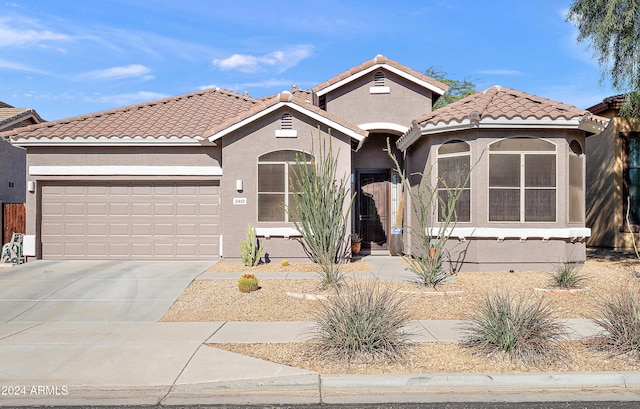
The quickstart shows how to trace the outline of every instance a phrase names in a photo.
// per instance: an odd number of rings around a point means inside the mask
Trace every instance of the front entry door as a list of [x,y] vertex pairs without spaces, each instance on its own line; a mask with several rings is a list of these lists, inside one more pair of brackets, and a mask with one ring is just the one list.
[[388,171],[358,171],[358,191],[356,208],[358,212],[357,219],[358,224],[357,231],[363,238],[363,247],[373,249],[388,249],[389,220],[390,184]]

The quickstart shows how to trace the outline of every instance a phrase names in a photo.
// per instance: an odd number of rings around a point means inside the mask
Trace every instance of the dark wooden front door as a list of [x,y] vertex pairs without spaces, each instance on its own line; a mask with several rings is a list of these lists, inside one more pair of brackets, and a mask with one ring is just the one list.
[[388,249],[389,212],[390,184],[388,171],[377,171],[373,172],[365,171],[358,171],[357,219],[358,223],[357,229],[363,240],[363,247],[374,249]]

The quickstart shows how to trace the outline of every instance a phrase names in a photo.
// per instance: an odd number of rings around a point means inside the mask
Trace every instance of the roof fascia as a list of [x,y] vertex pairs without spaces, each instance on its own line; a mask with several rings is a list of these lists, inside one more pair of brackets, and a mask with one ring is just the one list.
[[428,124],[423,127],[412,129],[410,133],[406,135],[398,145],[398,148],[403,151],[409,148],[413,144],[422,136],[432,135],[449,132],[471,129],[476,129],[480,128],[489,129],[577,129],[588,131],[581,126],[582,121],[576,118],[572,119],[559,119],[553,120],[549,118],[545,119],[521,118],[514,118],[510,119],[502,117],[497,119],[489,118],[483,118],[476,127],[468,118],[461,121],[452,122],[445,124],[441,123],[435,124]]
[[214,142],[227,135],[247,125],[252,122],[265,116],[283,107],[287,107],[295,110],[317,121],[326,125],[331,128],[343,133],[360,142],[364,141],[365,137],[342,125],[314,112],[304,108],[297,104],[290,102],[279,102],[247,118],[208,137],[209,141]]
[[189,138],[180,138],[176,137],[162,138],[143,137],[125,138],[96,137],[78,139],[80,138],[62,137],[64,138],[40,139],[23,138],[19,139],[9,139],[12,145],[21,147],[38,146],[200,146],[204,145],[217,146],[203,137]]
[[446,91],[416,77],[394,67],[386,64],[376,64],[357,73],[351,75],[323,89],[316,92],[317,96],[322,96],[367,74],[378,69],[383,68],[421,86],[439,95],[443,95]]

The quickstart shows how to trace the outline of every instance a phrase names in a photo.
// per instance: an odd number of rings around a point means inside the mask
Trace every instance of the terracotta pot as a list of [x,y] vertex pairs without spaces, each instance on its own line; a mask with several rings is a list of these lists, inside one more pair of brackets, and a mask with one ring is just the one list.
[[352,255],[358,255],[361,249],[361,242],[353,242],[355,243],[351,243],[351,249]]

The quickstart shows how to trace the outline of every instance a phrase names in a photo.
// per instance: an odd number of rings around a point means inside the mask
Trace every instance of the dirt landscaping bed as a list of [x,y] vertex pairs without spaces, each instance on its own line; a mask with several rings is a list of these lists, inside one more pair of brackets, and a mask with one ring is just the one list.
[[[459,273],[454,276],[455,280],[439,286],[437,290],[410,282],[381,283],[401,292],[406,301],[412,319],[463,319],[472,313],[477,300],[492,292],[506,289],[516,292],[527,292],[533,297],[547,297],[556,305],[561,318],[591,318],[597,315],[598,302],[622,285],[640,283],[640,279],[630,273],[635,261],[629,258],[619,259],[603,255],[595,255],[588,259],[581,271],[586,278],[586,291],[567,294],[558,294],[538,291],[551,285],[550,272],[481,272]],[[260,279],[260,274],[270,272],[289,272],[287,279],[264,279],[260,280],[260,290],[247,294],[237,291],[237,280],[196,280],[190,285],[166,314],[162,321],[304,321],[313,319],[312,313],[319,301],[301,298],[302,294],[330,296],[333,290],[320,290],[320,279],[295,279],[295,272],[308,272],[317,271],[317,266],[310,264],[292,264],[286,268],[274,263],[246,269],[241,263],[220,262],[213,266],[210,271],[243,273],[252,272]],[[371,271],[365,261],[361,260],[347,265],[349,273]]]
[[[466,319],[473,311],[477,301],[488,294],[503,290],[526,293],[532,297],[544,297],[552,302],[557,312],[557,318],[598,318],[598,305],[612,292],[623,286],[640,285],[639,274],[633,272],[640,269],[640,264],[634,256],[604,251],[590,251],[588,259],[580,271],[586,278],[586,291],[558,294],[539,290],[551,286],[550,272],[491,272],[458,273],[453,280],[435,289],[422,287],[412,282],[379,283],[401,292],[406,301],[411,319]],[[394,362],[338,362],[322,360],[314,356],[307,344],[216,344],[212,346],[270,361],[324,373],[384,373],[493,372],[556,371],[560,372],[621,371],[638,370],[638,361],[625,357],[612,357],[606,353],[595,351],[583,342],[566,341],[566,360],[539,367],[516,365],[505,357],[478,357],[456,343],[421,343],[411,345],[404,359]],[[333,291],[319,289],[320,280],[295,278],[295,273],[316,271],[315,265],[294,263],[284,268],[278,264],[260,266],[250,269],[237,264],[222,262],[211,267],[210,272],[237,272],[239,276],[246,272],[254,273],[258,278],[265,273],[281,272],[289,278],[260,280],[260,290],[247,294],[237,291],[237,280],[195,280],[185,291],[165,315],[162,321],[313,321],[313,313],[321,301],[310,299],[319,296],[330,297]],[[364,260],[348,265],[350,273],[371,271]],[[314,295],[314,297],[300,297],[300,295]]]

